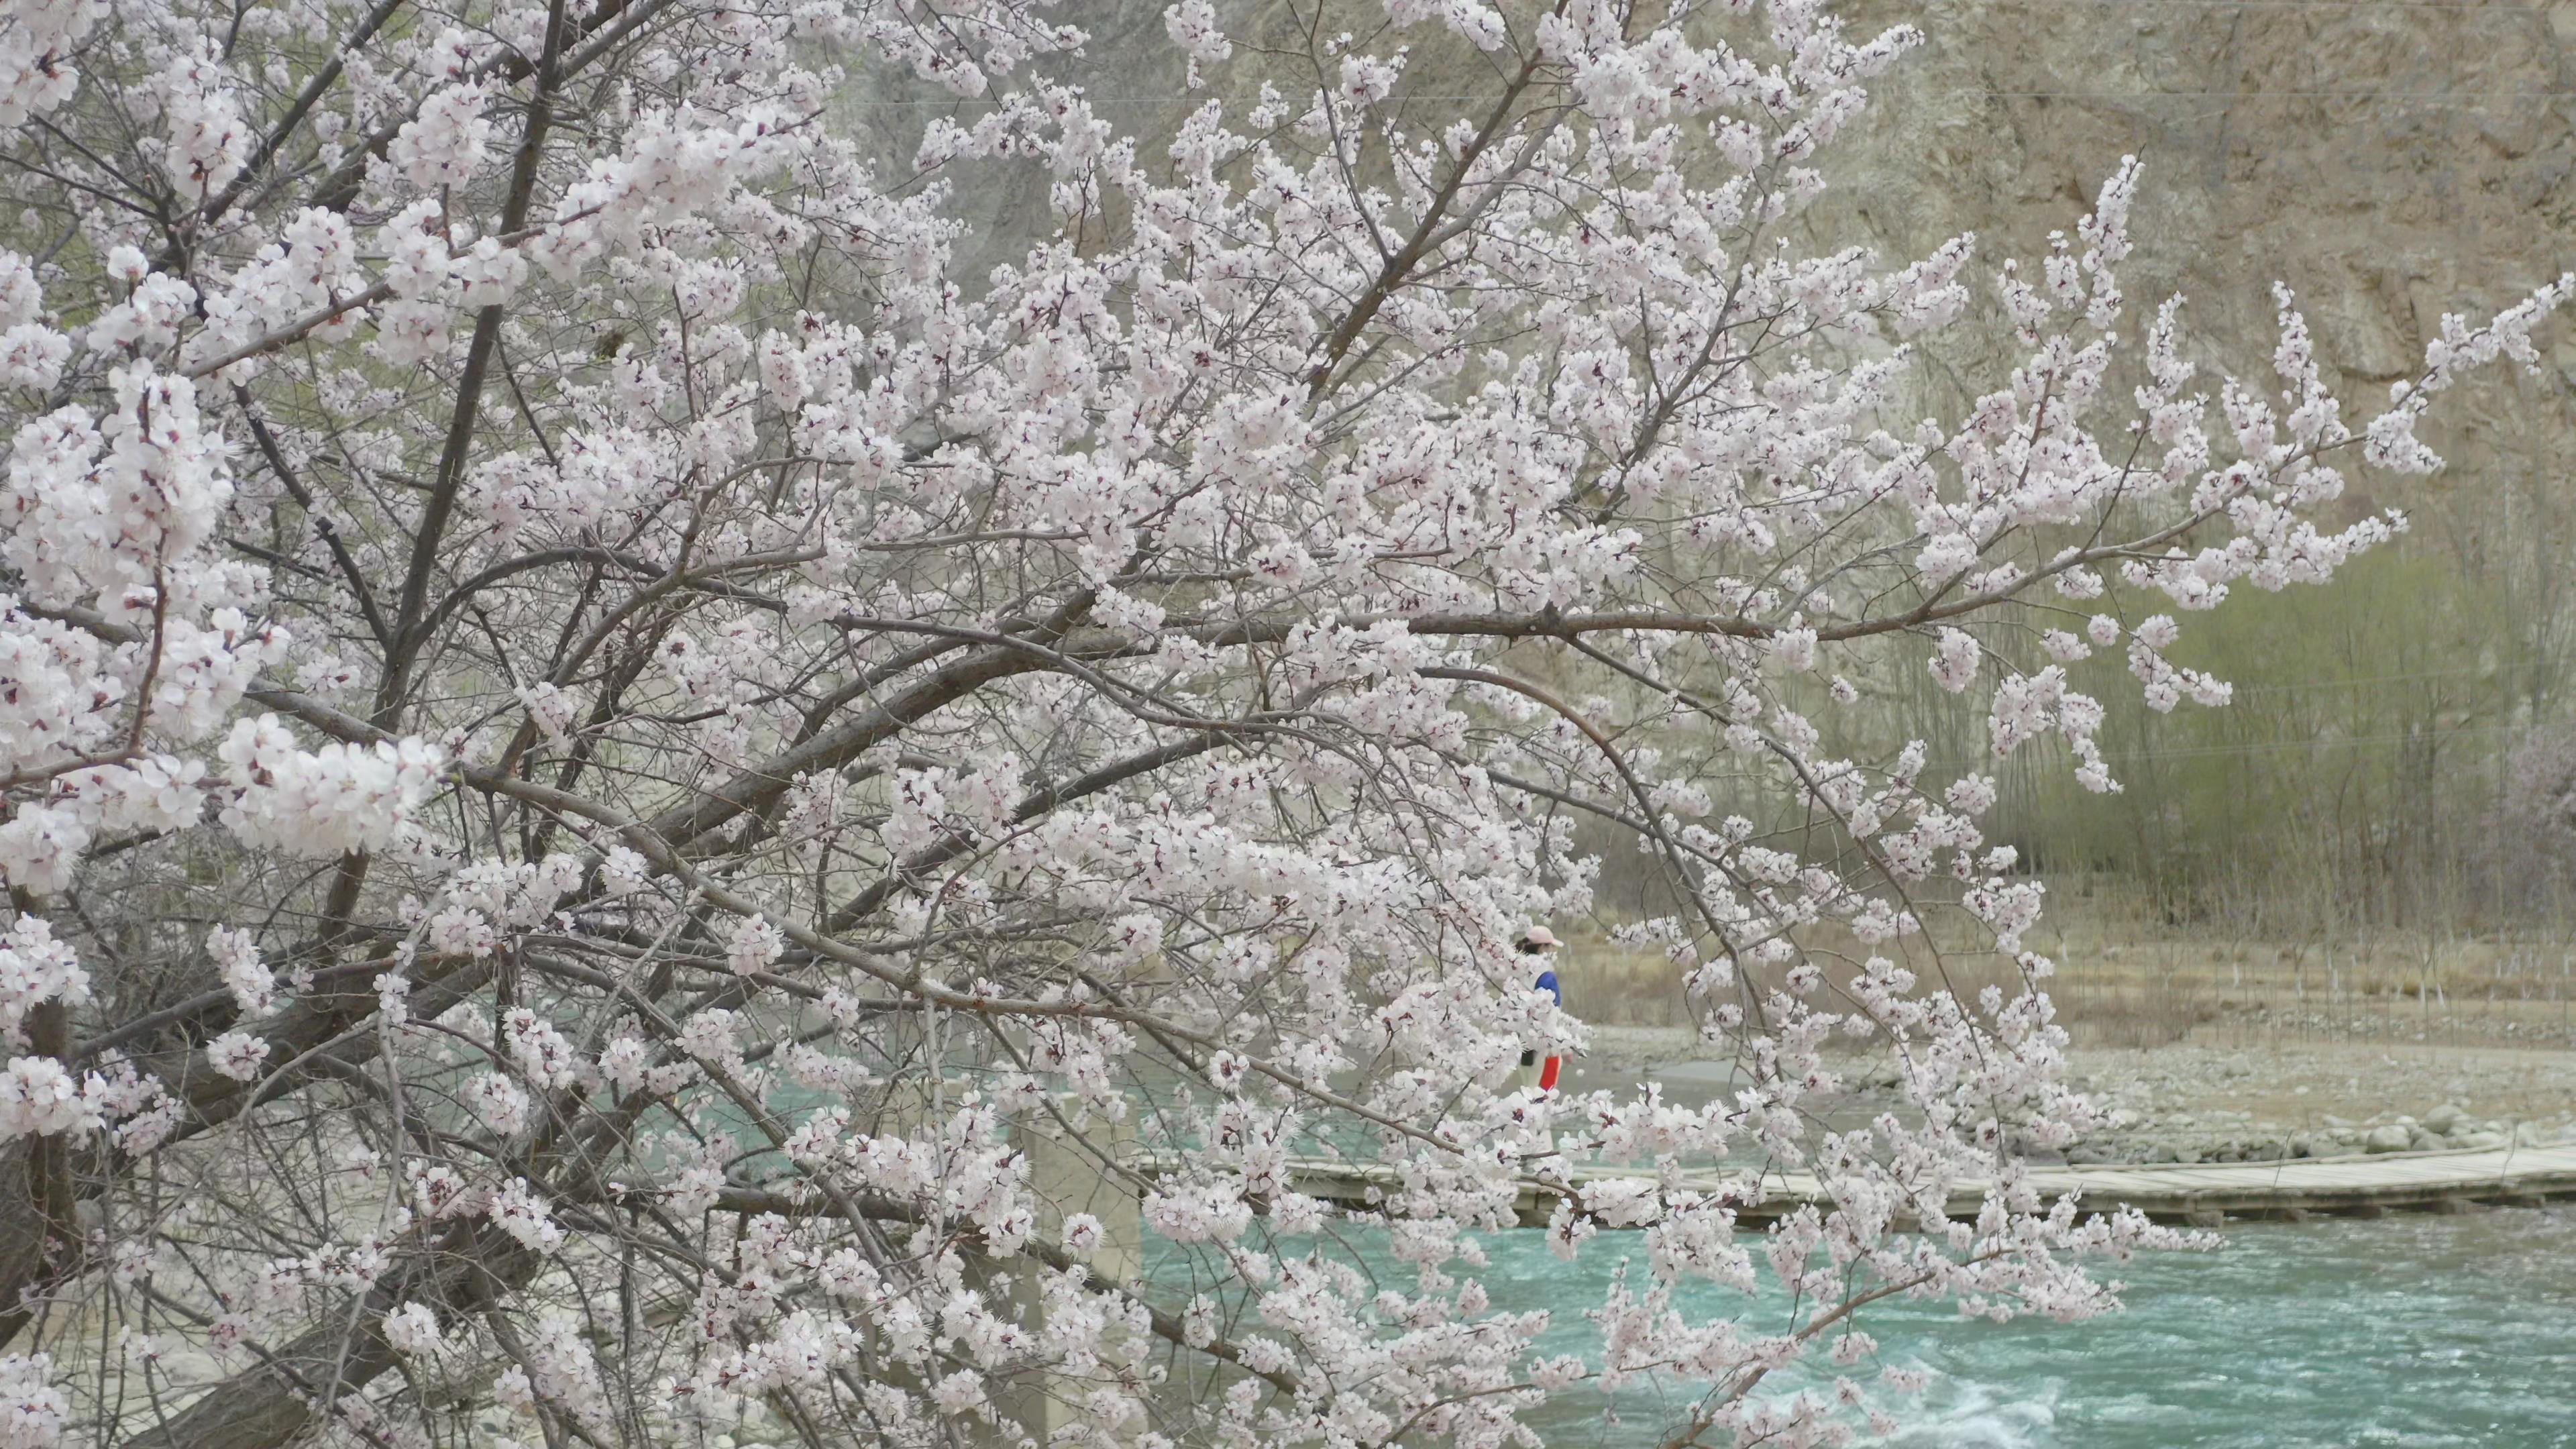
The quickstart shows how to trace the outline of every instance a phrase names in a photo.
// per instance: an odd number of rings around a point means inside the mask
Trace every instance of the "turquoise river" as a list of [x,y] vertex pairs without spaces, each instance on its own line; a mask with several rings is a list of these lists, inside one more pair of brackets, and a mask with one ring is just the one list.
[[[2576,1445],[2576,1205],[2294,1224],[2232,1224],[2215,1252],[2148,1255],[2116,1269],[2128,1288],[2124,1312],[2082,1323],[1964,1321],[1943,1305],[1882,1303],[1867,1310],[1862,1324],[1880,1342],[1880,1362],[1926,1370],[1930,1387],[1900,1408],[1909,1427],[1884,1445],[1923,1449],[2353,1449],[2369,1446],[2535,1449]],[[1583,1353],[1593,1332],[1581,1309],[1599,1302],[1620,1260],[1619,1234],[1601,1234],[1573,1265],[1555,1259],[1536,1230],[1485,1235],[1491,1265],[1479,1275],[1496,1309],[1552,1311],[1542,1351]],[[1550,1449],[1644,1449],[1683,1407],[1635,1385],[1614,1397],[1579,1389],[1531,1419]],[[1711,1315],[1747,1305],[1731,1291],[1709,1287],[1688,1305]]]

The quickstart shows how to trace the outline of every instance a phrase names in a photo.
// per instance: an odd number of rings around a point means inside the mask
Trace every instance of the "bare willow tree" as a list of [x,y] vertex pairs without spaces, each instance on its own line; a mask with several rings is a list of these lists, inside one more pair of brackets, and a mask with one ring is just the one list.
[[[2081,1130],[2027,931],[2041,892],[1979,834],[1993,781],[1833,748],[1854,662],[1891,658],[1989,701],[1993,749],[2062,735],[2088,787],[2115,788],[2063,661],[2123,649],[2148,707],[2223,703],[2227,686],[2168,662],[2176,609],[2324,578],[2393,522],[2318,530],[2349,465],[2429,470],[2414,422],[2460,369],[2529,347],[2564,281],[2479,329],[2452,319],[2419,377],[2359,434],[2341,421],[2285,294],[2275,380],[2197,389],[2172,304],[2132,320],[2116,284],[2135,166],[2034,266],[1980,270],[1967,237],[1910,263],[1782,245],[1825,153],[1914,34],[1852,35],[1815,0],[1697,6],[1413,0],[1308,10],[1238,45],[1206,0],[1164,17],[1201,99],[1150,148],[1092,106],[1081,34],[1019,0],[238,0],[9,0],[0,108],[17,210],[0,257],[0,378],[13,419],[0,517],[0,702],[13,917],[0,958],[0,1445],[668,1445],[743,1424],[780,1443],[1525,1444],[1549,1399],[1651,1376],[1680,1390],[1663,1442],[1826,1442],[1903,1405],[1904,1374],[1865,1384],[1864,1305],[1898,1294],[2078,1318],[2112,1301],[2083,1260],[2169,1241],[2138,1219],[2041,1199],[2013,1155]],[[1518,1054],[1581,1044],[1512,949],[1531,926],[1587,909],[1577,815],[1639,837],[1686,888],[1676,915],[1642,923],[1746,1083],[1708,1106],[1512,1088]],[[1471,1229],[1508,1225],[1526,1193],[1553,1194],[1556,1251],[1637,1225],[1642,1257],[1568,1356],[1478,1285]],[[1916,353],[1974,307],[2018,332],[2025,361],[1959,417],[1907,415]],[[956,276],[955,172],[1042,179],[1041,241],[990,275]],[[1939,876],[2023,983],[1965,998],[1899,963]],[[947,91],[901,165],[844,123],[855,75],[898,67]],[[1896,1056],[1909,1107],[1858,1131],[1820,1129],[1836,1035]],[[1739,1238],[1762,1164],[1815,1172],[1828,1198]],[[1320,1202],[1297,1158],[1364,1160],[1375,1202]],[[1661,1191],[1661,1167],[1745,1167],[1724,1192]],[[1792,801],[1800,830],[1769,835],[1728,801]],[[1821,926],[1864,959],[1811,956]]]

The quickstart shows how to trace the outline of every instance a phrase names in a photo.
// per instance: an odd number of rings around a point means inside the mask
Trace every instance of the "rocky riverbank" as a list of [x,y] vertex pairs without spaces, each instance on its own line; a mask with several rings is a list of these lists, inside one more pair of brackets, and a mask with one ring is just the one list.
[[2159,1048],[2078,1050],[2073,1059],[2077,1082],[2105,1108],[2106,1127],[2066,1154],[2071,1163],[2245,1161],[2547,1144],[2576,1139],[2576,1052],[2544,1048],[2420,1046],[2402,1050],[2364,1043],[2321,1041],[2249,1046],[2182,1042]]
[[[2161,1047],[2079,1049],[2072,1056],[2074,1083],[2103,1107],[2104,1126],[2064,1155],[2075,1164],[2241,1162],[2576,1142],[2576,1051],[2543,1048],[2422,1046],[2401,1049],[2347,1041],[2291,1041],[2262,1046],[2180,1042]],[[1591,1050],[1575,1064],[1570,1084],[1578,1089],[1654,1080],[1682,1099],[1726,1090],[1733,1068],[1681,1029],[1597,1028]],[[1874,1059],[1855,1058],[1846,1067],[1848,1091],[1824,1107],[1829,1118],[1866,1118],[1894,1099],[1894,1069]]]
[[2479,1118],[2456,1104],[2444,1103],[2422,1116],[2381,1114],[2358,1122],[2328,1113],[2315,1128],[2295,1128],[2256,1119],[2249,1113],[2178,1114],[2162,1119],[2143,1119],[2126,1109],[2113,1109],[2107,1129],[2065,1151],[2064,1160],[2073,1165],[2226,1162],[2249,1162],[2448,1150],[2486,1150],[2514,1145],[2537,1146],[2576,1140],[2576,1122]]

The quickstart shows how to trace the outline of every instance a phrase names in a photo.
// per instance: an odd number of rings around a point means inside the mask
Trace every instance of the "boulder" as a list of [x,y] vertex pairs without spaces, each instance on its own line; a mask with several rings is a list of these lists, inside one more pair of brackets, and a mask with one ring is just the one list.
[[2504,1133],[2480,1130],[2460,1134],[2453,1139],[2453,1145],[2460,1148],[2474,1150],[2492,1150],[2509,1145],[2510,1139]]
[[2422,1119],[2420,1124],[2427,1132],[2444,1135],[2451,1134],[2461,1123],[2467,1114],[2459,1106],[2447,1103],[2435,1108]]
[[2406,1126],[2392,1124],[2369,1131],[2362,1140],[2363,1150],[2372,1153],[2385,1153],[2405,1151],[2410,1147],[2413,1135]]
[[171,1383],[182,1386],[210,1384],[225,1376],[214,1357],[203,1350],[184,1348],[173,1348],[164,1351],[159,1360],[160,1370]]

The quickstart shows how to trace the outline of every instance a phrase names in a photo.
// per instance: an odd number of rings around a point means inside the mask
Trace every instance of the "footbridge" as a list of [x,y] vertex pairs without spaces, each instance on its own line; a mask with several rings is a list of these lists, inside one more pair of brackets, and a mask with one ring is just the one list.
[[[2212,1227],[2232,1218],[2301,1220],[2316,1215],[2375,1217],[2398,1211],[2464,1211],[2477,1204],[2537,1206],[2551,1199],[2576,1198],[2576,1142],[2546,1147],[2527,1146],[2195,1165],[2074,1166],[2034,1165],[2029,1174],[2033,1186],[2049,1199],[2074,1191],[2091,1210],[2135,1207],[2158,1222]],[[1741,1224],[1760,1227],[1804,1206],[1830,1201],[1813,1174],[1801,1172],[1748,1167],[1683,1174],[1669,1180],[1668,1192],[1732,1196]],[[1399,1181],[1391,1168],[1357,1161],[1300,1158],[1289,1167],[1294,1190],[1350,1209],[1382,1206]],[[1599,1182],[1668,1180],[1652,1170],[1584,1167],[1562,1179],[1525,1181],[1516,1210],[1525,1225],[1546,1222],[1561,1199]],[[1944,1210],[1956,1217],[1974,1217],[1986,1184],[1962,1179]],[[1150,1155],[1140,1164],[1148,1176],[1159,1175],[1171,1159]]]

